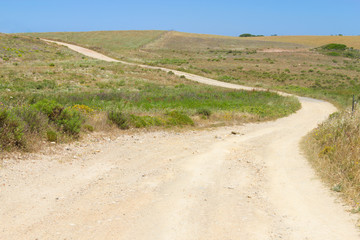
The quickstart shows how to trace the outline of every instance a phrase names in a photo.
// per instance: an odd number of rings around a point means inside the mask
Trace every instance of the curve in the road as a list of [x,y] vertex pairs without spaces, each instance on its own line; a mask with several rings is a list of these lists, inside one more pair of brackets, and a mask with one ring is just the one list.
[[[114,208],[108,204],[98,211],[107,216],[111,216],[113,212],[121,213],[121,222],[108,227],[109,233],[122,235],[119,239],[276,239],[301,240],[305,239],[318,240],[351,240],[360,239],[353,220],[340,204],[335,202],[334,196],[322,185],[305,159],[300,153],[299,142],[302,137],[337,109],[328,102],[307,98],[299,97],[302,107],[296,114],[270,122],[247,125],[239,129],[246,134],[239,136],[227,136],[228,129],[213,130],[218,134],[227,137],[218,142],[214,141],[212,132],[203,131],[197,138],[192,137],[185,140],[178,141],[176,136],[154,148],[153,141],[145,142],[138,152],[147,151],[133,162],[140,162],[138,168],[150,172],[147,182],[130,181],[125,184],[134,184],[132,196],[128,201]],[[87,56],[101,60],[120,63],[173,72],[178,75],[184,75],[187,79],[210,85],[234,89],[253,90],[264,90],[219,81],[187,73],[159,67],[135,64],[117,60],[91,50],[70,44],[54,41],[44,40],[62,45]],[[102,190],[114,192],[122,190],[110,184],[114,179],[121,180],[122,172],[112,172],[117,178],[108,177],[109,185],[98,183],[101,188],[92,187],[87,191],[89,196],[103,197]],[[111,163],[117,166],[122,149],[115,144],[108,153],[101,157],[99,162]],[[104,228],[100,226],[94,227],[87,233],[85,227],[79,227],[71,236],[77,236],[83,239],[92,234],[103,234]],[[91,217],[92,206],[85,205],[89,198],[79,197],[80,207],[85,206],[79,222],[88,223],[87,217]],[[191,147],[197,146],[202,153],[186,153],[182,146],[192,142]],[[76,209],[77,205],[67,206],[63,209],[70,212],[64,215],[70,219],[74,218],[73,213],[67,209]],[[163,158],[170,152],[168,158],[174,158],[178,160],[170,165]],[[57,218],[48,215],[48,221],[57,222]],[[56,228],[48,225],[49,232],[54,232]],[[69,182],[69,192],[75,191]],[[166,165],[157,167],[162,161]],[[39,233],[33,229],[28,232]],[[50,236],[43,232],[41,236]]]

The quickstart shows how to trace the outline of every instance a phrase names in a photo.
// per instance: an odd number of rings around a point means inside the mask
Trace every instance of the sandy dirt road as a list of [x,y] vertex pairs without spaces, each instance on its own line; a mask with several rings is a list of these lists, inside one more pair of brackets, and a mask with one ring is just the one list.
[[[306,160],[300,153],[299,142],[302,137],[335,110],[331,104],[307,98],[299,98],[303,109],[288,117],[269,122],[232,127],[224,127],[200,131],[135,133],[104,138],[95,137],[67,146],[54,146],[51,154],[33,154],[18,162],[7,160],[0,172],[0,239],[140,239],[227,240],[231,239],[258,240],[282,239],[291,240],[347,240],[360,239],[355,217],[349,213],[333,193],[318,180]],[[86,51],[74,46],[68,46],[77,51],[103,60],[114,61],[105,56]],[[211,83],[226,87],[240,86],[210,80]],[[195,76],[196,80],[206,83],[209,79]]]

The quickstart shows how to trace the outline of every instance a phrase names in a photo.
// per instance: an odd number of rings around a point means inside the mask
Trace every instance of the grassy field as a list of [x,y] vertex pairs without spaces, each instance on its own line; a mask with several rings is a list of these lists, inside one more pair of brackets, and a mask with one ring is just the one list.
[[213,35],[199,34],[187,33],[171,31],[165,34],[159,39],[156,41],[154,41],[145,46],[145,49],[162,50],[178,50],[195,51],[212,49],[216,50],[227,49],[237,50],[256,49],[276,48],[289,49],[294,49],[304,47],[304,46],[300,44],[286,43],[267,41],[260,41],[244,38],[223,36]]
[[353,48],[360,49],[360,36],[267,36],[263,37],[254,37],[248,38],[252,40],[265,41],[270,41],[275,42],[288,43],[299,44],[311,47],[317,47],[328,44],[333,43],[345,44],[346,45]]
[[110,56],[120,58],[127,55],[132,53],[132,51],[140,48],[160,38],[167,31],[98,31],[94,32],[63,32],[41,33],[28,33],[24,35],[55,40],[63,41],[69,43],[80,44],[85,47],[98,51]]
[[25,149],[31,149],[42,144],[42,140],[47,140],[53,142],[61,142],[79,138],[83,134],[93,131],[111,130],[116,125],[122,129],[153,127],[169,127],[191,125],[202,126],[267,120],[285,116],[299,109],[300,105],[295,98],[285,98],[269,92],[254,92],[236,91],[200,85],[169,73],[158,70],[145,69],[138,67],[93,60],[71,51],[64,47],[46,43],[33,37],[0,34],[0,150]]
[[[279,90],[306,96],[314,97],[330,101],[342,108],[350,104],[352,94],[357,94],[360,90],[360,64],[359,59],[325,55],[298,44],[291,44],[273,41],[269,42],[259,41],[263,37],[249,38],[242,38],[174,32],[162,32],[146,44],[131,50],[125,50],[120,47],[110,56],[129,61],[167,67],[224,81]],[[83,33],[46,33],[38,34],[33,32],[32,36],[39,36],[68,41],[68,36],[72,36],[71,41],[77,44],[88,46],[88,40],[84,40]],[[97,34],[93,36],[98,40],[91,40],[98,43],[101,52],[106,53],[113,51],[113,47],[108,47],[109,44],[116,47],[116,44],[106,42],[109,36],[128,32],[109,32],[103,35]],[[328,38],[335,41],[343,37]],[[137,39],[135,31],[132,38]],[[273,49],[282,49],[280,52]]]

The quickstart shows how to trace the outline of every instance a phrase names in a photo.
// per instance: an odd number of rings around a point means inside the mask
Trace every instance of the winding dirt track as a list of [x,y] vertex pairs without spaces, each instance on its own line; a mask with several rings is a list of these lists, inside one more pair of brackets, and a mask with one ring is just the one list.
[[[0,239],[162,239],[166,240],[181,239],[225,240],[229,239],[260,240],[276,239],[297,240],[347,240],[360,239],[354,217],[346,211],[335,195],[319,181],[305,159],[300,153],[298,144],[302,137],[335,110],[330,103],[307,98],[299,98],[303,108],[291,116],[270,122],[233,127],[223,127],[210,130],[179,133],[161,132],[124,135],[95,142],[95,140],[67,147],[61,151],[47,156],[35,155],[30,159],[16,163],[9,162],[6,167],[0,170]],[[172,70],[175,74],[184,75],[189,79],[207,84],[238,89],[253,89]],[[100,54],[74,45],[59,43],[88,56],[107,61],[118,61]],[[235,131],[240,134],[232,135],[230,131]],[[65,160],[74,156],[77,160]]]

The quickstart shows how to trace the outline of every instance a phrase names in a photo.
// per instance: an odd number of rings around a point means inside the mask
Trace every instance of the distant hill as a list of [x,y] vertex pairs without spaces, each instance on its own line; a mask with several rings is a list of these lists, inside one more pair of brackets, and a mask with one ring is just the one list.
[[99,51],[114,57],[124,56],[126,52],[138,49],[162,49],[185,50],[192,50],[196,51],[204,49],[223,49],[242,50],[248,48],[283,48],[287,49],[304,48],[304,45],[293,43],[283,43],[275,41],[260,41],[247,38],[213,35],[188,33],[172,31],[98,31],[94,32],[61,32],[39,33],[27,33],[23,35],[57,40],[76,44]]
[[349,47],[354,47],[352,48],[360,49],[360,36],[267,36],[265,37],[257,37],[249,38],[247,39],[251,39],[259,41],[267,41],[278,42],[289,43],[300,44],[305,45],[311,47],[317,47],[328,44],[333,43],[345,44]]
[[254,39],[225,36],[213,35],[201,34],[187,33],[172,31],[165,34],[162,38],[147,45],[146,48],[159,49],[191,50],[212,49],[223,49],[242,50],[248,48],[284,48],[288,49],[297,48],[303,48],[304,46],[300,44],[288,43],[284,43],[268,41],[258,41]]

